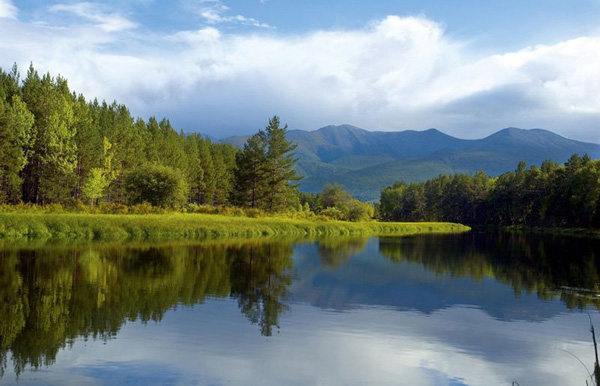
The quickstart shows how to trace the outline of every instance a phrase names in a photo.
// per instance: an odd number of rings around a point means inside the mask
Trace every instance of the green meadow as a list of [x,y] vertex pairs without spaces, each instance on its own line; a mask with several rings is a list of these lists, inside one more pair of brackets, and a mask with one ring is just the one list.
[[470,228],[461,224],[424,222],[416,223],[390,222],[362,222],[328,221],[312,219],[292,219],[280,217],[264,217],[256,218],[206,214],[189,214],[179,213],[134,215],[126,214],[53,213],[52,213],[0,213],[0,239],[9,240],[21,239],[88,240],[188,240],[219,238],[303,237],[338,236],[407,235],[421,233],[448,233],[468,231]]

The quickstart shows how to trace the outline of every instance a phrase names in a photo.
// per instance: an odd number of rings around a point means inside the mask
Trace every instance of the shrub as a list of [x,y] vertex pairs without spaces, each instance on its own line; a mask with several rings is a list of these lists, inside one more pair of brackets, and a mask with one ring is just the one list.
[[323,209],[320,213],[320,215],[325,216],[331,219],[337,220],[341,220],[344,219],[344,213],[337,208],[335,207],[329,207],[325,209]]
[[141,168],[131,171],[126,175],[125,182],[125,186],[128,193],[131,204],[140,204],[147,202],[153,206],[166,207],[175,207],[184,203],[187,198],[187,186],[181,174],[178,170],[169,167],[158,165],[152,165],[145,168]]

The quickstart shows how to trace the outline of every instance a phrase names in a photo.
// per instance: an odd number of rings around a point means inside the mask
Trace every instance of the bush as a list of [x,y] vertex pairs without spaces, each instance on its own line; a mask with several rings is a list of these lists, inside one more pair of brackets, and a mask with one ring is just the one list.
[[146,202],[153,206],[164,207],[176,207],[186,202],[188,188],[181,174],[178,170],[169,167],[158,165],[152,165],[145,168],[135,169],[127,174],[125,180],[125,186],[129,196],[130,204],[142,204]]
[[320,215],[325,216],[328,218],[336,220],[340,220],[344,219],[344,213],[337,208],[335,207],[329,207],[325,209],[323,209],[320,213]]

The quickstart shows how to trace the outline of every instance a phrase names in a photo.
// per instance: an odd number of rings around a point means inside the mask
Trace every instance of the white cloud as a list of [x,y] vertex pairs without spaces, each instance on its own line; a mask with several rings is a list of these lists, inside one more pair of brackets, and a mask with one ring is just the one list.
[[506,126],[544,127],[570,137],[600,142],[600,36],[590,36],[490,55],[481,55],[465,43],[448,37],[440,24],[426,18],[389,16],[361,29],[322,31],[296,35],[222,33],[214,27],[225,15],[220,2],[210,2],[219,11],[212,14],[214,25],[197,30],[147,37],[137,32],[118,33],[133,24],[107,22],[106,15],[89,5],[59,6],[58,10],[68,10],[103,25],[103,30],[86,25],[60,30],[28,24],[0,21],[0,35],[15,37],[0,44],[3,53],[0,65],[6,68],[16,61],[23,66],[32,61],[44,71],[64,74],[74,88],[87,96],[118,100],[130,106],[134,114],[167,116],[182,129],[208,131],[214,135],[227,135],[236,132],[250,132],[263,125],[267,117],[278,114],[294,128],[313,129],[329,124],[347,123],[378,130],[438,128],[463,137],[479,137]]
[[96,23],[98,27],[108,32],[113,32],[136,28],[138,25],[121,15],[114,13],[107,13],[102,10],[102,6],[98,4],[83,2],[85,3],[65,4],[61,4],[53,5],[48,9],[52,12],[68,12]]
[[226,15],[230,10],[230,8],[218,0],[204,0],[200,2],[203,4],[198,11],[199,15],[209,24],[227,23],[233,23],[262,28],[272,28],[269,24],[261,22],[253,18],[244,16],[239,14],[234,16]]
[[0,0],[0,18],[16,19],[17,15],[18,9],[13,5],[11,0]]

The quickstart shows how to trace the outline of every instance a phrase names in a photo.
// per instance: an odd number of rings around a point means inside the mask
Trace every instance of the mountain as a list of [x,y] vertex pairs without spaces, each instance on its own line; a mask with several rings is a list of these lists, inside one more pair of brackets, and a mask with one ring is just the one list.
[[[572,140],[543,129],[530,129],[506,128],[482,139],[472,140],[459,139],[443,133],[436,129],[421,131],[403,131],[391,132],[369,131],[350,125],[324,127],[315,131],[293,130],[288,131],[288,139],[299,145],[296,152],[299,159],[298,172],[306,177],[301,182],[301,190],[309,192],[319,192],[328,181],[342,184],[357,197],[364,200],[376,200],[383,188],[401,180],[408,182],[423,181],[441,174],[485,172],[496,175],[516,168],[519,161],[538,165],[548,158],[562,164],[574,153],[582,154],[587,153],[595,158],[600,157],[600,145]],[[222,141],[242,147],[247,137],[229,137]]]

